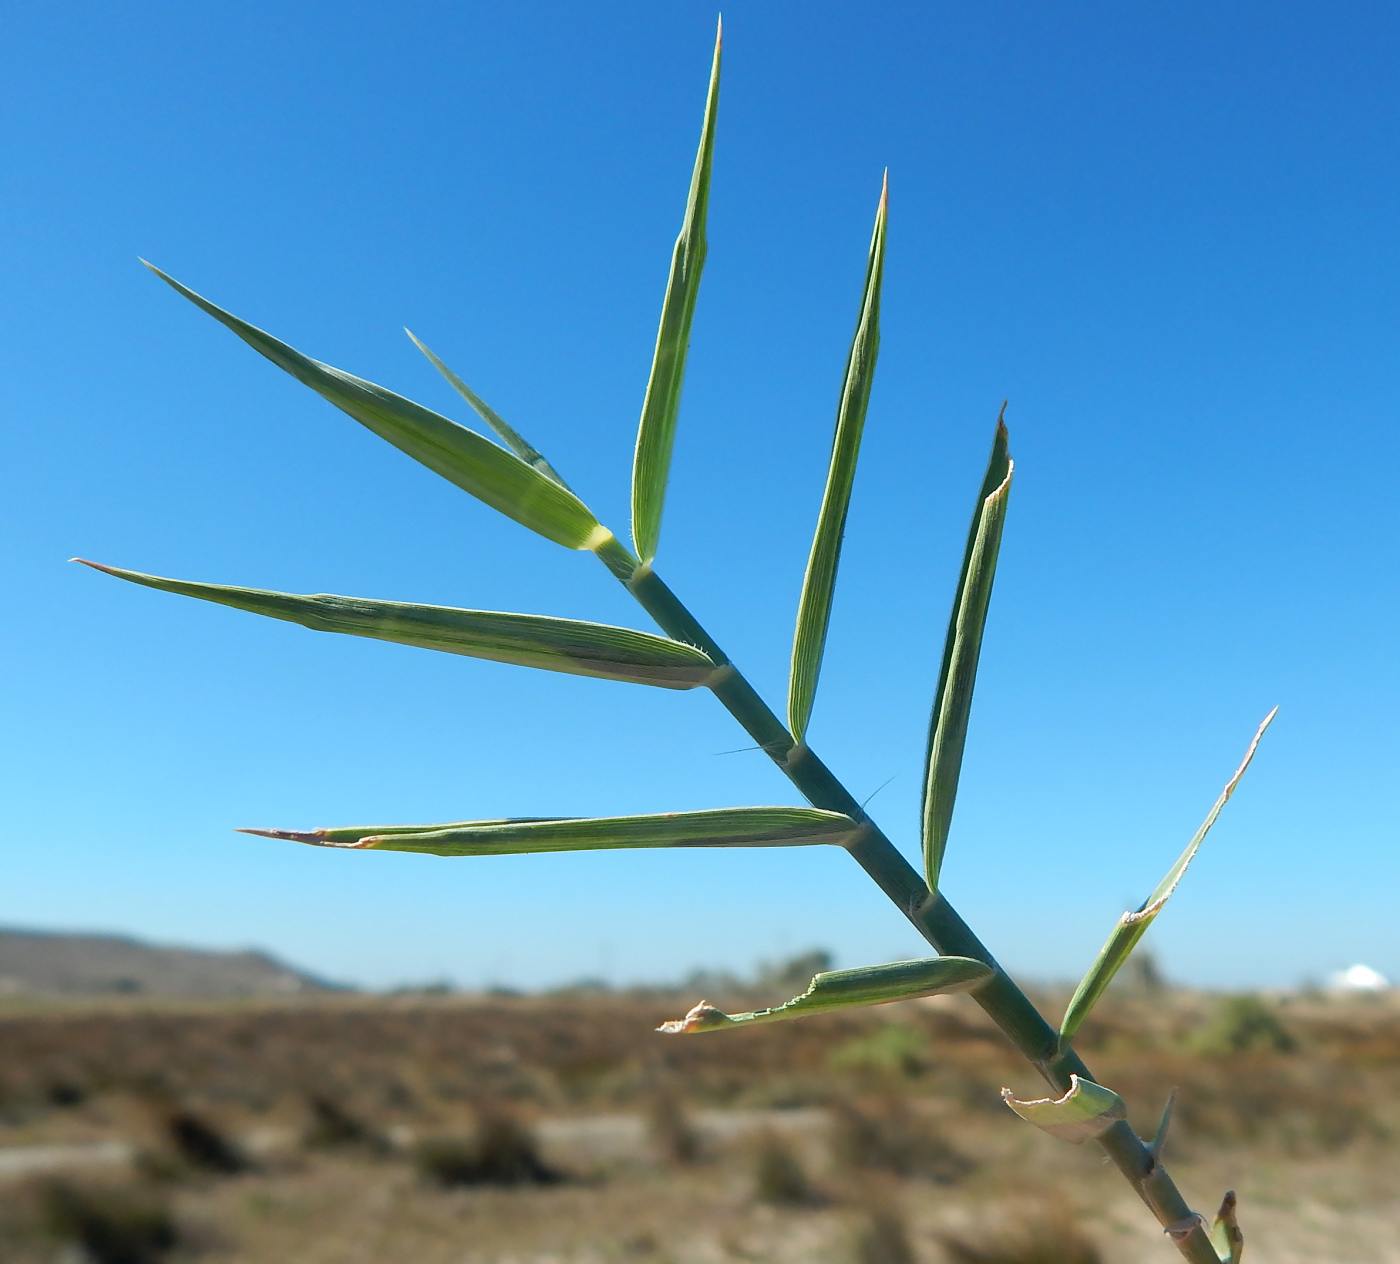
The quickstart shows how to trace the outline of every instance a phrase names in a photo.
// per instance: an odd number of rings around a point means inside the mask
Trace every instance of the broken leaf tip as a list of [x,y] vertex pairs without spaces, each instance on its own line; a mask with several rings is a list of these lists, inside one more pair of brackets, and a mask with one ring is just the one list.
[[288,841],[295,841],[311,845],[337,847],[360,847],[362,843],[332,843],[326,841],[324,830],[305,831],[253,828],[237,828],[235,832]]
[[1002,1088],[1002,1098],[1017,1115],[1052,1135],[1075,1144],[1081,1144],[1100,1135],[1126,1115],[1125,1103],[1117,1094],[1093,1081],[1071,1074],[1071,1088],[1060,1097],[1026,1100],[1017,1099],[1009,1088]]
[[655,1030],[667,1034],[690,1034],[710,1030],[727,1025],[731,1021],[727,1014],[712,1006],[706,1001],[702,1000],[687,1013],[683,1019],[664,1022]]

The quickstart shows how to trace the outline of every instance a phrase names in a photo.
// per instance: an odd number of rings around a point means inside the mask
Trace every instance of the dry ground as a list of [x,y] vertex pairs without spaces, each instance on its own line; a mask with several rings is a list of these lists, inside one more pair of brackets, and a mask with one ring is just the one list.
[[[599,997],[335,999],[315,1003],[165,1007],[128,1002],[78,1009],[15,1004],[0,1012],[0,1259],[9,1264],[185,1264],[586,1264],[716,1264],[797,1260],[850,1264],[1105,1264],[1176,1259],[1145,1211],[1093,1151],[1056,1142],[1017,1120],[998,1100],[1003,1083],[1025,1093],[1038,1086],[973,1004],[959,997],[686,1039],[651,1032],[695,999]],[[1161,994],[1109,1002],[1077,1043],[1098,1074],[1126,1098],[1137,1130],[1149,1135],[1168,1089],[1181,1089],[1168,1160],[1189,1199],[1208,1212],[1227,1187],[1239,1191],[1252,1262],[1400,1262],[1400,1004],[1308,1000],[1261,1003]]]

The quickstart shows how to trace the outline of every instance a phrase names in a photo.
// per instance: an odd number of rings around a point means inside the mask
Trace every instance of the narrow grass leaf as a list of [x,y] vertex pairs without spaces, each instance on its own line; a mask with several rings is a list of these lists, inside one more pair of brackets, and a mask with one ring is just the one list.
[[863,828],[846,815],[817,809],[792,807],[747,807],[652,815],[594,818],[490,820],[430,826],[368,827],[312,831],[246,830],[242,832],[342,848],[403,851],[452,857],[638,848],[843,845],[855,839]]
[[788,703],[789,730],[799,744],[803,741],[813,705],[827,633],[848,510],[879,347],[879,319],[887,221],[888,181],[886,176],[874,226],[858,320],[845,367],[826,485],[802,590],[792,651]]
[[1116,1122],[1126,1117],[1125,1103],[1116,1093],[1076,1074],[1071,1074],[1071,1089],[1058,1099],[1047,1098],[1024,1101],[1015,1098],[1010,1089],[1002,1088],[1003,1101],[1019,1116],[1052,1135],[1075,1144],[1081,1144],[1100,1135]]
[[970,991],[991,977],[994,969],[974,959],[953,956],[818,973],[804,993],[780,1006],[756,1011],[728,1015],[702,1001],[682,1019],[665,1022],[656,1030],[670,1034],[689,1034],[800,1017],[852,1006],[867,1006],[940,994]]
[[577,819],[572,818],[516,817],[451,822],[398,825],[386,825],[380,824],[348,827],[322,828],[306,831],[258,828],[245,828],[234,831],[252,835],[319,846],[342,847],[357,845],[365,838],[409,834],[415,835],[443,831],[491,826]]
[[1163,1154],[1174,1112],[1178,1091],[1174,1088],[1170,1093],[1166,1102],[1155,1134],[1149,1148],[1154,1164],[1160,1162]]
[[1148,898],[1137,910],[1123,914],[1097,958],[1077,988],[1065,1013],[1060,1032],[1061,1048],[1067,1046],[1097,1001],[1176,889],[1191,861],[1251,763],[1263,735],[1277,714],[1276,706],[1263,720],[1253,737],[1242,761],[1184,851]]
[[646,632],[575,620],[364,599],[325,594],[306,595],[176,580],[85,562],[93,568],[143,586],[213,602],[322,631],[359,636],[472,657],[568,673],[685,690],[710,683],[720,670],[700,649]]
[[958,786],[983,635],[993,584],[1013,470],[1007,448],[1008,437],[1003,418],[999,416],[991,456],[977,499],[949,623],[930,726],[924,778],[922,830],[926,878],[930,890],[936,890],[948,836]]
[[632,494],[632,530],[638,556],[644,564],[654,559],[658,543],[693,316],[707,248],[705,235],[720,79],[722,32],[717,32],[701,137],[692,177],[683,226],[675,244],[649,381],[642,411],[634,459]]
[[216,306],[153,266],[145,264],[173,288],[237,334],[253,348],[379,436],[436,473],[511,518],[559,544],[576,549],[593,549],[612,536],[572,492],[533,466],[484,437],[400,395],[311,358]]
[[567,488],[565,481],[542,455],[502,418],[409,329],[404,332],[440,373],[494,431],[504,444],[521,459],[561,486]]

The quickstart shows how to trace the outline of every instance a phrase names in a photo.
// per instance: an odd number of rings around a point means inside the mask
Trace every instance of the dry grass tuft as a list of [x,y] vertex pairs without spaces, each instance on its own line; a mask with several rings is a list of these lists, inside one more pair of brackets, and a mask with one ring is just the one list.
[[788,1142],[774,1132],[767,1131],[757,1139],[752,1152],[753,1196],[756,1202],[766,1206],[794,1208],[818,1206],[825,1200],[810,1178],[804,1166]]
[[977,1163],[954,1147],[930,1119],[912,1110],[906,1099],[887,1098],[861,1106],[847,1100],[833,1104],[833,1156],[840,1165],[860,1171],[886,1172],[900,1177],[926,1180],[950,1186],[973,1172]]
[[543,1162],[532,1134],[514,1118],[504,1113],[490,1112],[482,1115],[472,1137],[442,1137],[426,1139],[415,1146],[414,1159],[418,1172],[431,1183],[447,1188],[482,1185],[508,1186],[557,1184],[564,1178]]
[[37,1197],[41,1223],[53,1240],[78,1250],[89,1264],[158,1264],[177,1244],[179,1236],[169,1206],[148,1187],[131,1184],[115,1186],[90,1185],[54,1180],[39,1186]]
[[941,1243],[950,1264],[1102,1264],[1098,1247],[1080,1229],[1072,1216],[1062,1205],[1054,1203],[1034,1204],[1026,1205],[1001,1204],[997,1211],[986,1214],[989,1221],[978,1231],[964,1235],[944,1234]]

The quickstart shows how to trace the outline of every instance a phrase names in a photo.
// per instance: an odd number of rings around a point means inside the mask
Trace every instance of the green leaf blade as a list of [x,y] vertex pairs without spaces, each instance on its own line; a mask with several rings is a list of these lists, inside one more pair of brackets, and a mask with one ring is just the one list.
[[805,992],[782,1005],[763,1010],[729,1015],[702,1001],[683,1019],[666,1022],[656,1030],[669,1034],[689,1034],[807,1016],[853,1006],[867,1006],[936,995],[973,990],[992,976],[994,969],[974,959],[953,956],[818,973]]
[[708,684],[720,670],[701,650],[654,634],[599,624],[541,616],[471,610],[318,594],[304,595],[171,579],[85,562],[90,567],[139,585],[215,603],[301,625],[312,630],[358,636],[471,657],[566,673],[676,689],[689,689]]
[[804,740],[815,697],[828,628],[845,527],[867,409],[877,361],[880,337],[879,323],[888,205],[887,176],[877,211],[870,247],[859,315],[845,367],[826,485],[802,589],[792,651],[788,700],[789,729],[798,744]]
[[1275,706],[1259,725],[1241,762],[1187,846],[1145,902],[1136,910],[1122,915],[1096,959],[1078,986],[1066,1010],[1060,1029],[1060,1047],[1066,1047],[1179,884],[1193,858],[1251,764],[1263,736],[1279,711]]
[[643,564],[650,564],[657,550],[691,329],[707,248],[705,236],[721,71],[722,31],[717,33],[700,142],[694,167],[682,229],[675,244],[649,380],[643,406],[634,459],[632,493],[632,529],[637,555]]
[[516,521],[555,542],[572,549],[594,549],[612,536],[573,493],[534,467],[484,437],[400,395],[311,358],[226,311],[148,263],[147,267],[190,301],[222,323],[261,354],[380,437],[453,484]]
[[949,624],[931,721],[924,776],[922,831],[926,878],[930,890],[936,890],[955,804],[984,629],[988,611],[1014,467],[1007,449],[1008,437],[1003,418],[999,416],[992,451],[973,516]]
[[595,850],[692,847],[844,845],[858,836],[862,827],[846,815],[817,809],[790,807],[751,807],[603,818],[521,819],[455,823],[441,826],[367,827],[303,832],[256,830],[241,831],[321,845],[364,850],[392,850],[451,857],[542,853]]
[[566,490],[568,485],[537,449],[507,423],[424,343],[409,329],[404,332],[447,381],[494,431],[511,452]]

